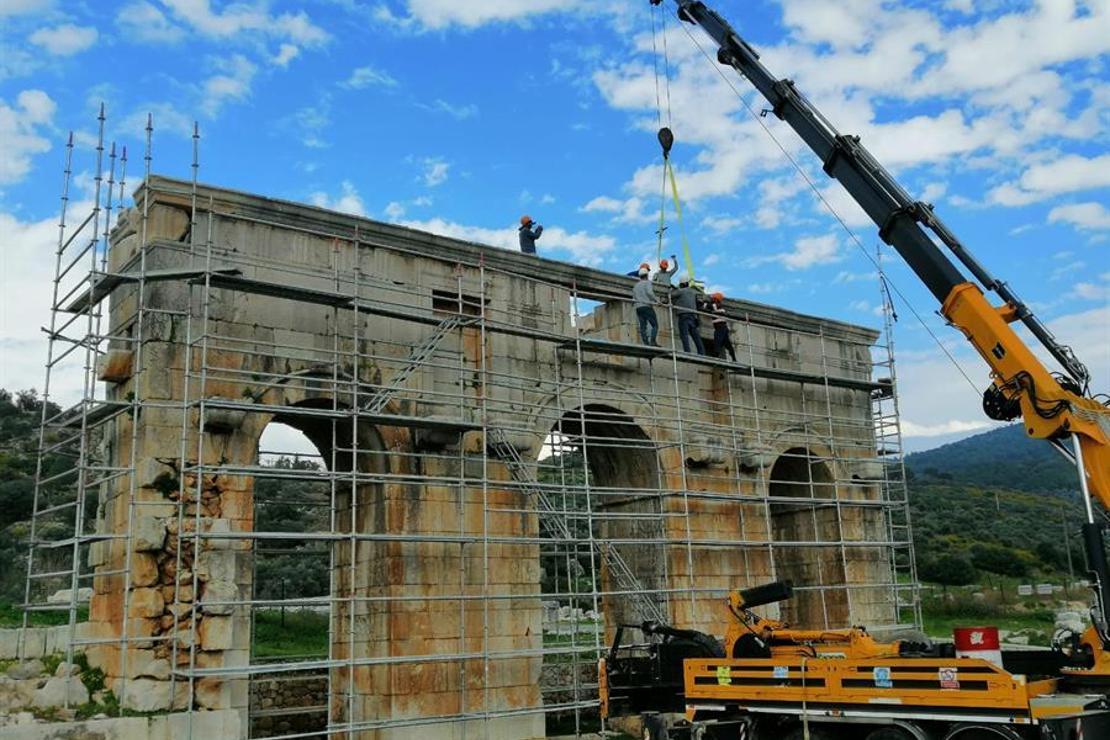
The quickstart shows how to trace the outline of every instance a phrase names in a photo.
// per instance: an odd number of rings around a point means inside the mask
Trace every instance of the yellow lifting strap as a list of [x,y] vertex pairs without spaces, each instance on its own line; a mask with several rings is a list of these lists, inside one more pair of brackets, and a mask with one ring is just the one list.
[[[669,157],[670,150],[674,142],[674,137],[669,128],[663,126],[658,133],[658,138],[663,150],[664,169],[663,174],[663,189],[665,193],[668,180],[670,184],[670,188],[677,218],[685,263],[685,270],[693,283],[694,277],[694,266],[686,233],[684,227],[681,202],[677,186],[677,181]],[[665,196],[661,201],[658,234],[658,259],[662,259],[663,253],[663,236],[665,229]]]

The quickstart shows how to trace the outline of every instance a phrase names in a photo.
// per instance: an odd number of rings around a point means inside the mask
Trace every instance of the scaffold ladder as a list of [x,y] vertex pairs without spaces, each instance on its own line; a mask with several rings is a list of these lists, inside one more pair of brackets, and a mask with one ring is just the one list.
[[[505,463],[512,477],[520,486],[522,490],[536,502],[540,525],[552,538],[567,541],[575,540],[562,514],[532,474],[531,467],[521,456],[517,448],[508,441],[502,429],[488,429],[488,447],[491,453]],[[590,542],[596,554],[604,559],[611,577],[618,589],[632,597],[642,618],[662,623],[667,623],[666,617],[620,554],[611,544],[605,548],[600,548],[597,542],[591,538]]]
[[903,615],[908,613],[914,625],[921,625],[920,603],[913,542],[910,511],[904,464],[904,453],[901,429],[893,333],[895,319],[890,294],[884,278],[880,277],[880,286],[884,306],[883,339],[877,347],[880,357],[873,364],[874,371],[882,374],[880,381],[883,387],[871,393],[873,435],[877,457],[882,470],[880,482],[882,499],[886,504],[886,520],[889,540],[892,544],[890,559],[891,577],[895,615],[899,623],[904,623]]
[[380,414],[393,396],[397,393],[412,374],[428,363],[441,343],[453,330],[476,322],[478,317],[464,316],[460,314],[452,314],[436,325],[435,331],[422,343],[413,347],[408,358],[408,363],[404,366],[392,377],[387,385],[378,389],[362,408],[363,412],[371,414]]

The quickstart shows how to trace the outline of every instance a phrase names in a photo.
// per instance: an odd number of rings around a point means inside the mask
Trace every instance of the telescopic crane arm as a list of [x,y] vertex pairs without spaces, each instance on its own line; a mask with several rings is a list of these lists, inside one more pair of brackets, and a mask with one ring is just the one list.
[[[775,78],[760,61],[758,53],[717,13],[698,0],[676,0],[679,19],[700,26],[718,45],[718,61],[737,70],[766,98],[776,116],[787,123],[822,161],[825,173],[839,181],[879,228],[880,238],[896,249],[939,302],[944,318],[961,330],[991,368],[992,385],[984,395],[984,409],[993,419],[1012,420],[1022,416],[1027,435],[1048,440],[1075,460],[1087,488],[1110,510],[1110,409],[1088,395],[1089,372],[1068,347],[1061,344],[1007,285],[990,274],[934,213],[932,205],[914,200],[874,158],[855,136],[841,134],[796,88],[792,80]],[[1009,325],[1020,320],[1062,367],[1066,375],[1052,374]],[[925,231],[926,227],[938,238],[983,287],[968,280]],[[997,294],[1004,304],[995,308],[984,295],[983,288]],[[1072,445],[1063,444],[1072,435]]]

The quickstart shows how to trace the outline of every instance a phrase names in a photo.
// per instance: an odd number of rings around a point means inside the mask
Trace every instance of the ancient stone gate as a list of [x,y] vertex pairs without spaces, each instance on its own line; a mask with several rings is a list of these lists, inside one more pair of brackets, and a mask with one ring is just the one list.
[[[661,315],[660,349],[640,346],[628,297],[632,279],[292,203],[152,176],[114,226],[106,259],[81,286],[56,300],[57,313],[88,323],[99,387],[47,424],[78,442],[74,580],[95,588],[81,641],[126,706],[143,711],[236,709],[249,733],[251,683],[300,671],[327,678],[327,701],[302,708],[335,734],[364,737],[442,737],[543,737],[546,718],[588,717],[596,706],[595,690],[586,682],[546,693],[539,678],[544,665],[594,663],[615,623],[656,619],[721,634],[728,589],[792,578],[800,593],[780,614],[791,622],[817,627],[864,623],[881,628],[908,622],[910,549],[899,455],[892,455],[891,383],[873,373],[875,331],[753,303],[727,302],[739,363],[676,352],[669,315]],[[315,484],[321,513],[317,531],[265,531],[255,525],[258,481],[277,479]],[[271,552],[307,553],[306,542],[327,564],[319,598],[260,598],[258,560]],[[255,633],[281,608],[319,614],[327,649],[309,656],[264,654]],[[299,429],[319,451],[320,469],[275,469],[258,450],[263,431],[274,422]]]

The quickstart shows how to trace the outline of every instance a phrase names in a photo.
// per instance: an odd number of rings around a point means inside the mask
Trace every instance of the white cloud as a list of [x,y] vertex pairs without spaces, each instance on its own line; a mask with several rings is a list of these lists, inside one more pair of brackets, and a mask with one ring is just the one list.
[[285,121],[295,129],[303,145],[310,148],[325,148],[330,145],[323,137],[325,131],[330,124],[331,101],[329,94],[324,94],[316,104],[298,109]]
[[1006,183],[993,189],[987,198],[993,203],[1009,206],[1027,205],[1057,195],[1110,186],[1110,153],[1089,159],[1080,155],[1071,154],[1046,163],[1037,164],[1026,169],[1016,183]]
[[954,419],[932,424],[919,424],[910,420],[903,420],[901,424],[903,435],[907,437],[935,437],[956,434],[968,434],[987,429],[996,425],[987,420],[969,420]]
[[5,17],[19,15],[34,12],[43,11],[53,4],[53,0],[0,0],[0,17]]
[[17,95],[14,107],[0,99],[0,141],[4,141],[4,156],[0,158],[0,185],[19,182],[29,173],[33,155],[50,150],[50,141],[42,135],[41,129],[48,128],[52,123],[56,108],[54,101],[42,90],[24,90]]
[[184,138],[190,138],[193,132],[194,119],[181,111],[173,103],[163,102],[153,102],[136,105],[133,111],[125,116],[120,124],[120,129],[136,140],[141,141],[145,135],[148,116],[151,116],[155,136],[162,132],[169,132]]
[[309,201],[314,206],[347,213],[359,216],[366,216],[367,213],[363,202],[353,183],[345,179],[341,184],[341,192],[338,196],[334,197],[322,191],[317,191],[310,194]]
[[[9,389],[42,388],[46,349],[45,336],[39,327],[49,327],[51,293],[49,289],[55,265],[53,256],[58,244],[58,216],[52,215],[39,221],[23,221],[12,213],[0,212],[0,234],[4,234],[4,249],[0,251],[0,383]],[[75,402],[79,397],[83,380],[78,361],[67,365],[62,372],[55,373],[51,390],[53,400],[64,405]],[[91,211],[91,202],[72,201],[70,205],[71,227]]]
[[392,221],[399,221],[405,214],[406,210],[403,204],[396,201],[392,201],[385,207],[383,211],[386,217]]
[[1094,202],[1081,203],[1058,206],[1049,211],[1048,218],[1049,223],[1068,223],[1082,230],[1103,230],[1110,229],[1110,209],[1100,203]]
[[839,243],[837,236],[831,234],[822,236],[804,237],[797,239],[792,250],[765,256],[751,258],[746,262],[750,267],[773,262],[778,262],[790,271],[803,270],[819,265],[834,263],[840,260]]
[[281,67],[287,67],[290,62],[300,54],[300,49],[296,45],[287,43],[281,44],[278,53],[270,61],[275,65]]
[[207,79],[202,84],[203,98],[201,108],[208,116],[215,117],[226,102],[241,102],[250,96],[252,82],[258,67],[243,56],[237,54],[227,59],[217,60],[217,67],[221,72]]
[[393,87],[399,86],[397,80],[387,73],[372,66],[368,65],[353,69],[349,77],[340,85],[353,89],[361,89],[372,86]]
[[30,35],[29,41],[56,56],[70,56],[86,50],[94,45],[98,37],[98,31],[92,27],[81,27],[71,24],[64,24],[51,28],[41,28]]
[[584,212],[608,212],[615,213],[621,211],[624,202],[608,196],[598,196],[590,201],[580,209]]
[[422,169],[422,173],[420,178],[427,187],[435,187],[444,183],[448,178],[450,163],[444,161],[440,158],[425,158],[420,162]]
[[1110,286],[1103,284],[1098,284],[1087,282],[1080,282],[1075,285],[1075,295],[1080,298],[1086,300],[1098,301],[1105,303],[1110,299]]
[[145,0],[141,0],[123,7],[116,16],[116,22],[123,31],[127,38],[145,42],[162,44],[179,42],[185,35],[185,30],[171,21],[160,8]]
[[417,21],[423,26],[430,29],[440,29],[453,25],[472,28],[493,22],[519,21],[533,15],[566,9],[566,3],[559,0],[484,0],[480,2],[459,2],[455,0],[407,0],[409,17]]
[[455,105],[441,99],[436,99],[432,104],[419,104],[421,108],[434,112],[443,113],[459,120],[464,120],[478,116],[479,112],[477,105],[473,104]]
[[330,39],[326,31],[312,23],[305,12],[272,15],[268,13],[263,3],[252,5],[241,3],[228,4],[222,12],[213,10],[209,0],[161,0],[175,16],[203,35],[217,39],[230,39],[251,32],[289,40],[307,46],[319,45]]
[[[617,243],[613,237],[606,235],[596,235],[581,231],[571,232],[559,227],[546,228],[537,246],[542,255],[548,256],[553,252],[567,252],[574,262],[595,266],[601,264],[605,256],[616,249]],[[405,226],[420,230],[515,251],[519,249],[517,226],[513,225],[497,229],[464,225],[438,218],[428,220],[403,222]]]
[[834,279],[833,283],[840,284],[851,283],[861,281],[878,281],[878,274],[875,272],[864,272],[840,271]]

